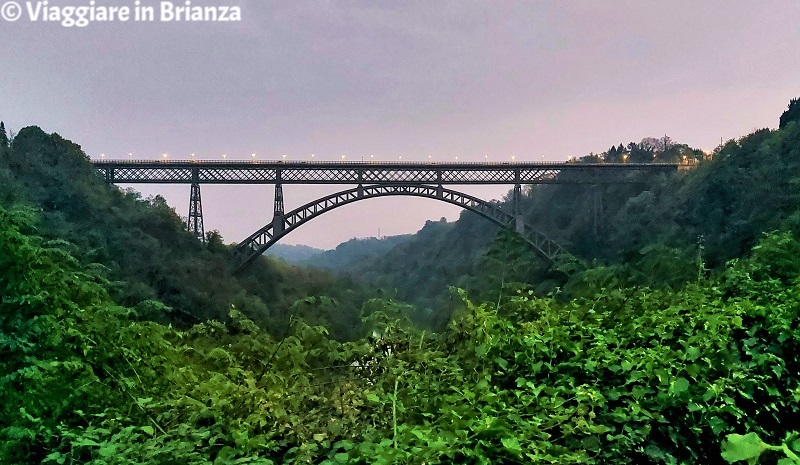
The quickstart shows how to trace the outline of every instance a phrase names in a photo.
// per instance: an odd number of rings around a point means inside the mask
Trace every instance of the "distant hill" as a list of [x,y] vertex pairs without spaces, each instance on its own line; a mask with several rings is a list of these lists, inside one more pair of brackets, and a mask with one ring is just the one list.
[[311,260],[326,251],[325,250],[301,244],[295,245],[278,243],[269,248],[263,255],[279,259],[291,264],[296,264]]
[[414,239],[415,235],[409,234],[407,235],[388,236],[379,239],[374,237],[364,238],[355,238],[340,244],[333,250],[323,251],[318,255],[310,257],[298,264],[314,268],[347,272],[352,272],[363,269],[364,265],[382,257],[399,245]]
[[287,263],[304,267],[335,271],[348,272],[363,268],[364,264],[369,263],[386,255],[397,246],[417,238],[413,233],[408,235],[386,236],[380,239],[375,237],[361,238],[354,238],[340,244],[335,249],[325,250],[302,244],[294,245],[277,243],[264,253],[265,256],[282,260]]

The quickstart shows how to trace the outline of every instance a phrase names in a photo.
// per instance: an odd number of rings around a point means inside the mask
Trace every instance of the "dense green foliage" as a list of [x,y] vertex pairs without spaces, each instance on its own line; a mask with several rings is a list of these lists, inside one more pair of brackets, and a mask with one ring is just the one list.
[[34,233],[30,212],[0,210],[0,336],[0,461],[7,463],[366,463],[718,463],[724,458],[773,457],[797,452],[790,420],[800,410],[800,288],[796,256],[800,243],[789,233],[766,235],[748,260],[732,263],[714,282],[698,281],[678,291],[599,289],[593,296],[564,303],[518,293],[502,307],[469,303],[442,334],[422,333],[386,315],[392,305],[375,300],[365,321],[372,328],[370,337],[345,344],[329,339],[325,330],[294,320],[286,339],[276,340],[234,309],[226,323],[211,321],[182,330],[140,319],[135,310],[115,305],[106,291],[109,283],[71,257],[62,243],[49,243]]

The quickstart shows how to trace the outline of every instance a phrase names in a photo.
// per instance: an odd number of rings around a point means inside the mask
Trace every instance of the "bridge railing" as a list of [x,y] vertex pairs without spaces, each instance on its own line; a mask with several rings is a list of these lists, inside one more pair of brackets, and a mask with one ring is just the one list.
[[377,165],[390,167],[395,166],[432,166],[485,167],[524,167],[528,166],[545,167],[563,167],[568,166],[587,167],[679,167],[681,163],[665,163],[661,162],[647,163],[622,162],[594,163],[584,163],[564,161],[518,161],[504,162],[444,161],[411,161],[345,160],[341,161],[333,160],[316,160],[312,161],[302,160],[217,160],[171,159],[167,160],[151,159],[102,159],[98,160],[94,159],[90,161],[96,165],[148,165],[157,164],[182,166],[187,164],[206,165],[261,165],[272,166],[276,165],[285,166],[297,165],[312,166],[358,166]]

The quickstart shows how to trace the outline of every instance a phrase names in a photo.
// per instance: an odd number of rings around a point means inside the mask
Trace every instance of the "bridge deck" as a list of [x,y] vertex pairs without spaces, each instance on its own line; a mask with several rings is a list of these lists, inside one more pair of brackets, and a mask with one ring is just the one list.
[[671,163],[602,163],[598,164],[551,162],[491,163],[379,162],[366,162],[238,161],[203,161],[181,160],[150,161],[94,160],[93,165],[109,183],[127,184],[134,183],[237,184],[378,184],[541,184],[564,183],[615,183],[638,182],[629,175],[636,172],[675,172],[683,165]]

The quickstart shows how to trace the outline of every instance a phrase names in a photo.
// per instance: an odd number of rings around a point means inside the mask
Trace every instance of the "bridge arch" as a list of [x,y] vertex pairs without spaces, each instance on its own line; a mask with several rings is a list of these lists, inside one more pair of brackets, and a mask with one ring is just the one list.
[[274,244],[300,226],[313,219],[336,208],[358,201],[373,198],[389,196],[417,196],[447,202],[471,211],[501,226],[518,232],[533,248],[537,254],[551,262],[560,255],[568,255],[564,248],[514,215],[502,210],[496,203],[490,202],[453,190],[431,185],[368,185],[354,188],[335,193],[306,204],[275,219],[261,228],[237,245],[235,252],[237,258],[236,271],[244,268]]

